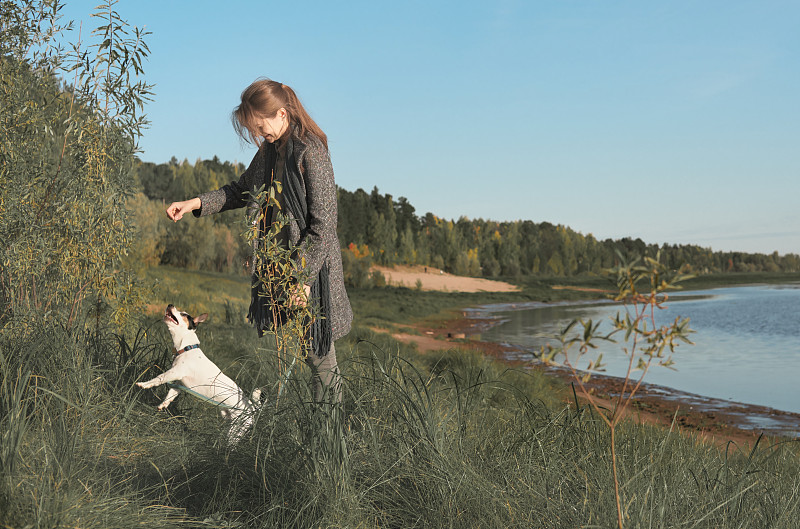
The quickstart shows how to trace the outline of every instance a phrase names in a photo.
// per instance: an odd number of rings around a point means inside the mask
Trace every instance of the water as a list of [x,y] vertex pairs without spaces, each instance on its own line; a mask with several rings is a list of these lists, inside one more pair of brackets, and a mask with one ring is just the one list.
[[[672,295],[666,309],[659,312],[657,322],[661,324],[672,322],[676,316],[690,317],[690,327],[697,332],[690,336],[695,345],[680,345],[673,356],[675,370],[655,365],[646,374],[645,381],[704,396],[766,406],[785,411],[800,412],[800,284],[776,286],[754,286],[726,288]],[[562,328],[575,317],[602,321],[601,330],[611,331],[610,318],[624,308],[618,305],[592,303],[572,304],[550,304],[533,303],[513,306],[501,304],[484,306],[473,314],[477,317],[498,318],[501,323],[481,333],[482,340],[511,344],[521,351],[520,356],[530,358]],[[629,361],[622,351],[621,344],[602,343],[598,351],[602,352],[607,375],[624,376]],[[598,352],[590,353],[588,358],[595,359]],[[587,361],[579,366],[585,369]]]

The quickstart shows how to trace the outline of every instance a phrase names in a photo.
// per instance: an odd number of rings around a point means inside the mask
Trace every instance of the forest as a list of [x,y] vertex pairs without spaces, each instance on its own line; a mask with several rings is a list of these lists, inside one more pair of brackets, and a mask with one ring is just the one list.
[[[420,215],[406,198],[383,194],[375,187],[369,192],[359,188],[354,191],[338,188],[338,231],[349,286],[362,286],[370,282],[369,268],[373,264],[391,266],[397,264],[426,266],[460,275],[487,277],[556,276],[595,275],[614,265],[618,252],[627,255],[653,255],[660,251],[663,261],[673,269],[687,263],[694,274],[749,272],[792,272],[800,270],[800,257],[796,254],[724,252],[689,244],[658,244],[630,238],[598,240],[590,234],[582,234],[566,226],[528,220],[506,222],[462,217],[456,220],[444,219],[431,212]],[[239,234],[244,230],[243,215],[234,211],[192,222],[183,222],[167,229],[168,220],[163,213],[166,204],[217,188],[239,177],[245,166],[214,159],[179,162],[174,156],[169,162],[159,164],[137,161],[134,168],[135,180],[141,191],[130,203],[134,217],[139,221],[141,262],[211,270],[229,273],[245,273],[250,250]]]

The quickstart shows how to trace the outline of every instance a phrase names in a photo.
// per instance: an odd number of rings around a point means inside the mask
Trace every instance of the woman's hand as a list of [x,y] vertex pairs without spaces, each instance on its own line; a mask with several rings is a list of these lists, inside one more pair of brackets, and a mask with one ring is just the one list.
[[184,214],[188,213],[201,208],[202,204],[199,198],[194,198],[189,200],[180,202],[174,202],[167,208],[166,213],[169,218],[175,222],[176,222],[182,218]]
[[303,284],[304,285],[297,285],[295,291],[292,296],[291,301],[293,306],[300,307],[305,307],[308,303],[310,297],[311,291],[311,287],[307,285]]

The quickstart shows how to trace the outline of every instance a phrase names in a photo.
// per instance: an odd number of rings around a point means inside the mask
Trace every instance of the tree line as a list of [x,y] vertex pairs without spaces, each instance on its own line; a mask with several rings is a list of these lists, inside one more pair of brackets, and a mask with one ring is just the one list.
[[[338,189],[338,232],[349,283],[358,285],[369,283],[370,265],[421,265],[460,275],[487,277],[515,277],[531,275],[558,276],[597,274],[614,265],[618,251],[628,255],[653,255],[660,250],[663,262],[674,269],[687,263],[695,273],[762,272],[790,272],[800,270],[800,257],[796,254],[725,252],[690,244],[656,244],[630,238],[598,240],[590,234],[584,235],[566,226],[528,220],[500,222],[481,218],[448,220],[429,212],[420,216],[406,198],[383,194],[375,187],[371,191]],[[244,229],[241,212],[230,212],[166,228],[168,221],[162,212],[165,204],[217,188],[239,177],[245,166],[214,159],[178,162],[175,158],[166,163],[138,162],[134,169],[135,179],[143,192],[132,203],[142,221],[140,228],[147,245],[142,259],[148,263],[213,269],[222,272],[244,272],[250,250],[239,235]]]

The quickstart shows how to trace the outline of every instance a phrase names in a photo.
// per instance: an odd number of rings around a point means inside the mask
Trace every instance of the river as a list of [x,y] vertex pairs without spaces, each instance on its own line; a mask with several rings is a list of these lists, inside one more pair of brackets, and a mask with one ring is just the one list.
[[[673,356],[674,368],[654,366],[646,373],[645,381],[694,394],[800,413],[800,284],[736,287],[671,294],[667,308],[658,312],[657,323],[669,323],[678,316],[690,318],[690,327],[696,332],[690,336],[695,345],[680,345]],[[604,320],[600,330],[611,331],[610,319],[619,311],[626,310],[623,306],[589,302],[579,303],[572,302],[551,304],[540,303],[487,305],[472,311],[471,316],[495,319],[498,323],[481,333],[481,339],[511,345],[519,351],[514,356],[531,359],[562,328],[574,318]],[[593,359],[602,351],[607,375],[624,376],[628,363],[620,343],[600,343],[600,348],[587,358]]]

